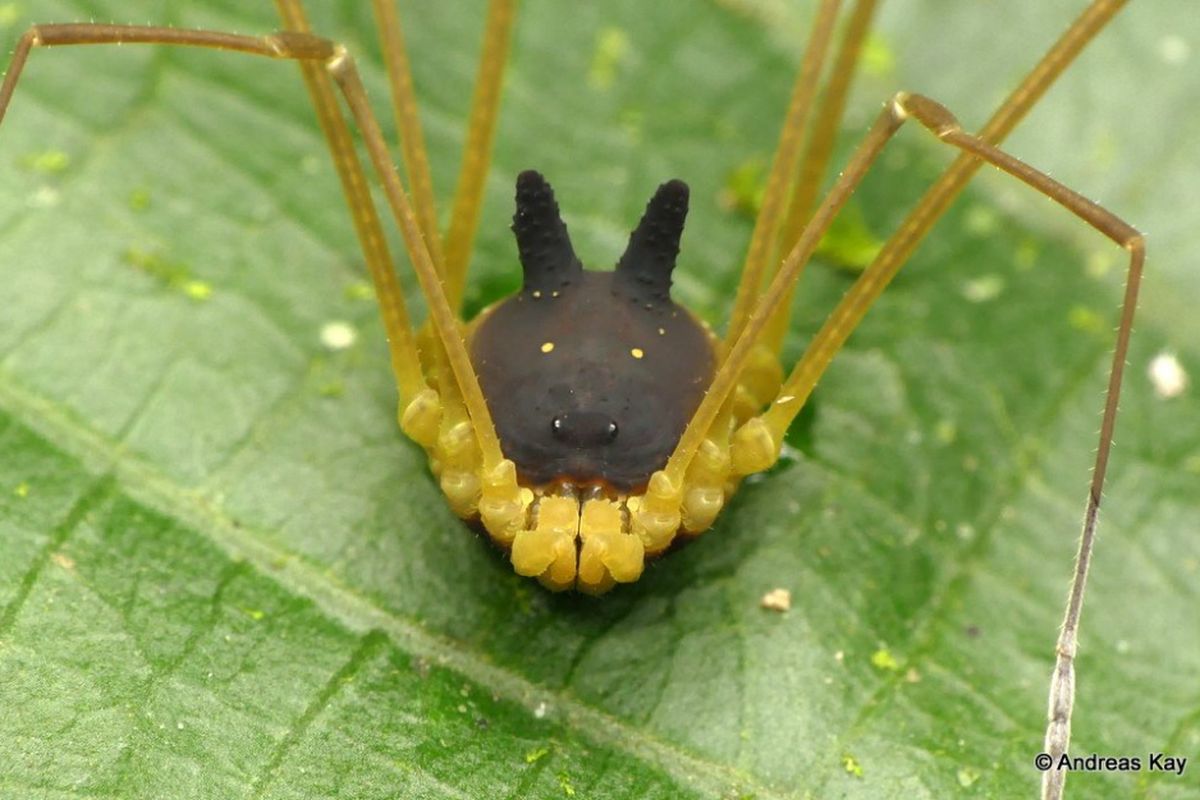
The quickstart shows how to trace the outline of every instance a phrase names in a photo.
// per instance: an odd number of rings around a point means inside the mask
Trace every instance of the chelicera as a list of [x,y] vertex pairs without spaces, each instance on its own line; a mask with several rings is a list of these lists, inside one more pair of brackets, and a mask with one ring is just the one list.
[[[452,511],[480,525],[510,556],[514,569],[554,590],[573,589],[598,594],[641,576],[646,559],[664,553],[676,539],[707,531],[741,480],[776,463],[787,430],[835,354],[935,221],[983,162],[1003,170],[1064,207],[1130,253],[1129,275],[1076,573],[1057,653],[1046,748],[1056,758],[1065,748],[1069,731],[1075,640],[1144,254],[1141,234],[1110,213],[997,147],[1084,47],[1123,6],[1123,0],[1094,0],[975,136],[962,130],[950,112],[929,98],[903,92],[890,99],[821,202],[817,202],[855,63],[875,8],[875,0],[856,0],[837,48],[831,48],[840,1],[821,0],[798,73],[727,329],[719,336],[671,299],[670,288],[687,211],[688,187],[674,179],[658,187],[613,271],[586,271],[575,254],[548,182],[533,170],[518,176],[514,228],[523,275],[522,290],[465,323],[458,314],[489,158],[514,12],[514,0],[490,0],[483,52],[456,200],[447,234],[440,233],[399,19],[387,0],[375,0],[409,187],[400,180],[349,53],[334,43],[310,33],[301,0],[276,0],[286,31],[262,37],[148,26],[74,24],[33,26],[20,40],[0,91],[0,120],[7,110],[28,55],[37,47],[141,43],[221,49],[300,63],[342,183],[387,329],[404,433],[424,448]],[[778,357],[792,290],[818,241],[886,143],[910,118],[961,152],[842,299],[793,369],[785,370]],[[341,89],[399,227],[430,312],[420,329],[411,324],[353,140],[334,94]],[[817,85],[831,50],[833,67],[819,103]],[[1062,775],[1047,772],[1047,796],[1058,796]]]

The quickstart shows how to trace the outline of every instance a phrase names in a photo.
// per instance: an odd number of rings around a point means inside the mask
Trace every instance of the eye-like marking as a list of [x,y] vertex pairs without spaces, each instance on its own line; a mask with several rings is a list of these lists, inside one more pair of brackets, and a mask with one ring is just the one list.
[[615,441],[619,432],[618,423],[602,412],[586,411],[576,411],[556,415],[551,422],[551,433],[554,439],[575,449],[582,450],[610,444]]

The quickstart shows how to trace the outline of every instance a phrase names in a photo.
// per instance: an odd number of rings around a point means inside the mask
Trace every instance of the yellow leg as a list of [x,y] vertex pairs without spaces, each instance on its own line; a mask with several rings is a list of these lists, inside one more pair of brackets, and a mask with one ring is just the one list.
[[[391,352],[392,367],[399,390],[408,403],[417,402],[416,411],[409,415],[410,430],[415,439],[427,438],[436,427],[436,402],[430,402],[429,390],[422,373],[416,343],[399,288],[390,266],[390,257],[347,129],[328,91],[310,69],[305,73],[349,204],[360,244],[377,292]],[[296,32],[257,37],[202,30],[183,30],[152,26],[70,24],[35,26],[23,35],[14,52],[10,66],[0,87],[0,121],[5,114],[26,61],[33,48],[74,45],[129,44],[161,44],[233,51],[252,55],[296,60],[320,70],[318,64],[331,56],[334,46],[324,39]],[[293,20],[298,28],[304,25],[302,14]],[[286,6],[281,7],[285,16],[289,13]]]
[[463,400],[479,448],[481,497],[479,508],[484,525],[492,535],[499,537],[511,536],[512,529],[523,519],[525,498],[517,484],[511,462],[504,458],[489,410],[468,352],[457,316],[450,306],[439,276],[421,236],[413,209],[392,162],[378,124],[367,102],[364,88],[352,59],[340,48],[325,64],[341,88],[362,135],[370,158],[383,183],[385,194],[403,234],[409,254],[429,307],[430,321],[441,343],[451,373]]
[[[441,287],[438,281],[421,280],[431,307],[431,322],[439,335],[429,359],[437,376],[438,391],[425,387],[403,406],[399,415],[402,429],[427,449],[450,507],[460,516],[472,517],[480,513],[493,536],[508,540],[523,521],[529,501],[516,485],[515,470],[499,454],[498,440],[493,448],[485,443],[492,428],[481,392],[469,401],[474,374],[463,348],[445,344],[448,339],[462,341],[455,315],[439,314],[429,286]],[[416,250],[424,245],[425,257],[437,271],[440,261],[431,185],[398,19],[389,3],[378,2],[375,9],[381,23],[384,50],[395,92],[395,106],[410,175],[415,176],[422,198],[415,207],[422,236],[414,237],[405,229],[410,258],[421,277],[422,257]],[[324,125],[338,127],[339,136],[350,136],[333,100],[329,76],[316,64],[304,61],[303,67]],[[355,103],[362,89],[354,86],[355,74],[342,84],[366,137],[379,128],[364,101]],[[300,0],[277,0],[284,22],[295,30],[309,30]],[[379,296],[386,317],[395,303],[403,310],[403,301],[389,267],[384,291]],[[358,182],[365,194],[365,182],[355,156]],[[459,375],[466,360],[466,389]],[[376,168],[388,179],[377,157]],[[397,177],[394,187],[403,192]]]
[[[348,126],[338,106],[331,81],[321,65],[309,60],[301,60],[299,64],[338,173],[374,287],[390,349],[393,370],[401,396],[399,416],[401,427],[410,438],[427,448],[433,444],[440,421],[441,403],[436,393],[428,385],[422,372],[416,340],[403,297],[393,270],[391,257]],[[289,30],[308,34],[310,27],[300,0],[277,0],[277,7],[283,23]]]
[[725,340],[726,352],[742,333],[752,310],[758,302],[766,263],[774,251],[786,208],[788,189],[793,180],[808,119],[841,0],[822,0],[793,87],[791,98],[766,185],[764,196],[743,266],[739,284]]
[[[763,469],[776,459],[784,432],[830,359],[912,250],[986,156],[977,149],[958,158],[940,178],[834,312],[764,418],[754,418],[740,429],[733,453],[734,473],[745,474]],[[653,475],[643,503],[644,528],[650,529],[679,509],[686,472],[738,380],[738,376],[768,320],[773,316],[819,239],[879,151],[907,116],[908,97],[902,95],[888,105],[795,245],[721,367],[664,469]],[[1125,0],[1095,0],[1001,107],[975,142],[997,141],[1007,134],[1094,36],[1123,7]],[[1084,215],[1093,213],[1081,198],[1071,209]],[[1140,236],[1128,244],[1140,248]],[[1013,172],[1024,180],[1030,176]]]
[[445,275],[445,267],[442,242],[438,226],[432,179],[422,132],[403,32],[395,0],[371,0],[379,30],[382,50],[390,82],[393,107],[406,172],[419,225],[434,264]]
[[793,282],[816,247],[817,243],[884,145],[901,123],[890,105],[880,116],[788,257],[766,293],[766,300],[758,306],[750,317],[744,330],[721,366],[663,470],[653,476],[647,498],[656,493],[655,478],[661,477],[663,490],[677,492],[698,448],[712,430],[722,408],[737,384],[741,369],[752,354],[764,327],[789,285]]
[[490,0],[485,28],[483,49],[476,81],[469,126],[450,224],[446,237],[445,289],[451,308],[460,308],[468,264],[477,228],[484,186],[489,168],[503,77],[515,11],[515,0]]
[[[774,462],[787,429],[835,354],[878,296],[894,272],[878,271],[873,264],[847,294],[811,342],[808,350],[784,383],[779,397],[762,416],[750,421],[734,436],[734,467],[744,474],[762,469]],[[1144,246],[1141,234],[1109,212],[1042,173],[975,136],[964,132],[948,110],[928,98],[902,93],[891,103],[898,120],[915,119],[942,140],[1007,172],[1061,205],[1130,252],[1129,282],[1136,286],[1144,257]],[[765,449],[769,437],[772,453]]]
[[[863,42],[870,28],[878,0],[858,0],[850,15],[847,28],[835,59],[829,83],[825,88],[820,105],[815,115],[815,122],[789,203],[787,217],[779,237],[777,254],[771,263],[777,266],[795,244],[809,219],[816,202],[821,183],[827,172],[845,105]],[[765,349],[777,356],[790,322],[792,299],[796,284],[793,284],[769,323],[763,344]],[[774,270],[766,275],[765,280],[770,282],[774,275]]]

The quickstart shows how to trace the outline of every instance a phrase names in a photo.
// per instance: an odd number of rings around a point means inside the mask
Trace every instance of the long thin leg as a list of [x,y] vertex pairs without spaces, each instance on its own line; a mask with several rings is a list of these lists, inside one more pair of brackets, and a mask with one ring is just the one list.
[[370,158],[381,178],[386,196],[413,258],[413,265],[428,302],[430,318],[444,348],[455,378],[463,395],[479,440],[485,468],[495,468],[503,459],[490,414],[458,325],[458,320],[450,305],[431,257],[423,242],[415,213],[393,165],[383,134],[366,100],[366,93],[353,60],[341,49],[326,62],[330,73],[341,88],[362,135]]
[[446,293],[453,309],[460,308],[468,264],[478,224],[484,186],[489,168],[505,64],[507,59],[515,10],[515,0],[491,0],[488,9],[482,52],[476,81],[469,126],[450,223],[446,236]]
[[[837,133],[863,44],[877,7],[877,0],[858,0],[849,17],[845,34],[835,57],[831,74],[815,116],[815,122],[791,196],[787,214],[778,242],[779,258],[771,262],[777,265],[794,246],[810,217],[832,156]],[[791,318],[791,296],[795,289],[794,283],[767,327],[764,345],[778,355]],[[772,272],[765,277],[769,281],[774,277]]]
[[[1085,510],[1084,521],[1065,618],[1056,647],[1056,662],[1051,681],[1047,728],[1044,747],[1054,765],[1069,746],[1071,713],[1074,699],[1074,659],[1084,594],[1098,522],[1098,514],[1113,438],[1120,391],[1145,256],[1144,239],[1138,231],[1098,205],[979,138],[964,132],[949,111],[925,97],[901,94],[894,102],[901,114],[910,114],[941,139],[1007,172],[1063,206],[1131,254],[1121,315],[1105,402],[1096,458]],[[770,462],[777,458],[779,442],[838,349],[868,309],[874,298],[874,279],[870,268],[845,298],[813,340],[807,352],[782,387],[779,397],[765,414],[748,424],[735,436],[734,469],[757,468],[754,457],[738,468],[738,445],[744,443],[760,457],[763,445],[770,439]],[[1053,768],[1043,772],[1043,797],[1061,798],[1066,772]]]
[[[390,157],[350,56],[332,42],[306,33],[284,32],[257,37],[202,30],[171,29],[166,27],[84,24],[33,26],[21,37],[0,90],[0,122],[8,106],[31,48],[45,46],[117,44],[158,44],[227,50],[272,58],[321,62],[341,87],[356,120],[362,130],[371,158],[381,177],[387,197],[403,233],[413,266],[428,300],[431,319],[470,417],[469,424],[483,460],[482,476],[485,500],[491,503],[492,526],[513,524],[525,508],[519,499],[513,464],[504,459],[489,411],[473,369],[456,318],[449,305],[411,207]],[[481,506],[485,523],[489,523],[489,513]],[[415,345],[411,351],[415,361]]]
[[403,158],[413,202],[421,230],[436,266],[445,274],[445,262],[441,236],[438,226],[431,174],[419,118],[405,41],[395,0],[371,0],[378,25],[382,49],[391,87],[393,107]]
[[[402,427],[409,436],[427,448],[432,445],[437,431],[438,402],[434,391],[428,387],[421,369],[413,332],[403,297],[392,266],[393,262],[349,128],[339,107],[330,79],[321,65],[310,60],[300,60],[299,64],[341,183],[375,290],[392,353],[393,369],[401,391],[400,418]],[[293,32],[310,33],[310,25],[299,0],[277,0],[276,5],[284,25]]]
[[[789,423],[803,403],[796,391],[807,396],[832,358],[869,307],[980,164],[986,142],[1001,142],[1089,41],[1125,4],[1125,0],[1095,0],[1064,34],[990,120],[968,151],[958,158],[928,192],[827,321],[793,374],[792,389],[782,390],[779,400],[787,399]],[[1056,659],[1049,692],[1048,722],[1044,747],[1055,763],[1069,745],[1071,712],[1074,700],[1074,659],[1085,588],[1094,542],[1101,496],[1112,441],[1122,376],[1144,258],[1143,238],[1136,231],[1064,187],[1062,198],[1072,198],[1070,209],[1130,251],[1130,264],[1096,459],[1064,622],[1056,647]],[[1043,798],[1061,799],[1066,772],[1053,769],[1043,772]],[[952,128],[938,134],[952,136],[961,147],[969,137]],[[777,412],[778,400],[768,413]],[[1024,181],[1029,176],[1015,173]]]
[[[862,314],[851,319],[852,306],[865,308],[875,300],[929,229],[983,162],[972,154],[965,153],[958,157],[929,190],[832,314],[825,326],[840,332],[840,339],[826,339],[833,347],[827,355],[831,358]],[[1021,84],[1005,101],[980,133],[979,139],[989,142],[999,142],[1009,133],[1085,46],[1124,5],[1127,0],[1095,0],[1052,47]],[[731,352],[664,469],[672,484],[678,485],[694,453],[707,434],[724,396],[735,385],[737,365],[728,364],[733,360]],[[804,263],[793,258],[801,246],[798,241],[770,288],[764,294],[765,301],[755,311],[755,317],[764,307],[780,304],[783,294],[775,289],[787,289]],[[846,183],[848,171],[830,194],[830,199],[838,195],[838,187]],[[807,228],[818,226],[819,211]],[[747,344],[742,359],[748,355],[751,344]],[[709,400],[713,394],[720,394],[721,398]],[[778,280],[787,273],[787,280]]]
[[532,496],[529,490],[518,488],[514,463],[504,457],[491,415],[458,325],[458,320],[422,239],[413,209],[393,164],[381,131],[367,101],[366,93],[352,59],[341,47],[326,63],[327,69],[341,88],[361,133],[369,155],[382,181],[385,193],[407,244],[417,276],[427,300],[431,322],[445,350],[445,355],[469,417],[463,424],[471,427],[482,461],[480,472],[482,495],[478,509],[486,528],[496,540],[510,542],[523,525]]
[[[1129,283],[1136,289],[1144,253],[1143,237],[1134,229],[1101,207],[978,137],[964,132],[950,112],[937,103],[922,96],[900,93],[892,103],[902,120],[910,115],[945,142],[972,154],[1014,176],[1057,202],[1130,252]],[[779,398],[761,418],[772,435],[780,439],[804,403],[837,350],[866,313],[873,299],[874,277],[869,268],[857,284],[850,290],[812,341],[808,350],[783,385]],[[1123,327],[1118,351],[1129,337]],[[1114,375],[1119,380],[1119,368]]]
[[766,299],[754,310],[715,376],[662,472],[673,486],[679,487],[701,443],[708,436],[723,405],[736,385],[741,371],[773,313],[777,310],[788,288],[796,279],[815,249],[820,239],[866,173],[884,146],[905,120],[894,103],[889,103],[851,158],[846,167],[790,253],[764,295]]
[[878,0],[857,0],[849,16],[844,35],[834,59],[829,81],[824,90],[816,113],[814,126],[789,203],[787,216],[782,230],[780,243],[782,254],[789,253],[802,232],[815,205],[822,180],[827,171],[852,81],[855,75],[860,53],[878,6]]
[[727,348],[738,340],[753,309],[758,302],[766,263],[775,249],[777,239],[787,208],[788,190],[795,172],[810,110],[839,8],[840,0],[821,0],[803,58],[794,83],[791,97],[765,189],[763,200],[744,262],[725,340]]
[[[466,399],[453,373],[447,350],[435,339],[425,361],[437,390],[430,388],[400,407],[399,422],[406,434],[421,444],[439,464],[439,481],[448,503],[455,512],[465,517],[472,517],[480,509],[481,493],[477,435],[466,407]],[[397,116],[410,164],[415,165],[414,173],[423,173],[428,179],[428,170],[418,122],[397,18],[392,15],[389,29],[383,34],[385,52],[399,41],[401,59],[399,65],[390,65],[394,85],[400,83],[397,105]],[[332,81],[327,68],[311,62],[300,62],[320,117],[325,128],[336,127],[338,135],[349,142],[349,130],[337,105]],[[427,185],[426,220],[431,226],[421,232],[435,268],[441,273],[439,238],[435,223],[431,187]],[[276,0],[284,23],[295,30],[306,32],[310,29],[301,0]],[[377,12],[388,21],[388,11],[377,6]],[[415,209],[421,224],[421,203],[417,201]],[[366,182],[355,159],[359,182]]]
[[[697,533],[711,521],[723,503],[724,486],[739,473],[748,473],[736,460],[737,449],[728,454],[729,436],[726,428],[715,424],[717,419],[727,419],[727,404],[747,362],[759,342],[764,328],[815,249],[819,240],[862,179],[879,153],[905,119],[891,102],[880,115],[814,216],[764,295],[766,299],[752,313],[741,334],[728,353],[663,469],[652,474],[642,504],[634,518],[635,529],[647,544],[647,552],[656,552],[667,546],[682,523],[686,524],[689,518],[702,520],[699,527],[688,525],[688,530]],[[696,458],[707,440],[719,454],[714,458]],[[762,458],[768,467],[778,455],[778,448],[770,449],[774,441],[768,440],[768,455]],[[755,416],[739,429],[739,433],[762,420]],[[694,461],[702,464],[701,475],[689,473]],[[688,497],[683,494],[684,481],[691,474],[691,485]],[[713,499],[690,502],[698,493]]]
[[[784,432],[834,355],[920,239],[983,161],[989,160],[1058,200],[1131,252],[1129,284],[1135,294],[1143,258],[1142,236],[1107,212],[1028,167],[988,147],[988,137],[995,141],[1006,135],[1082,49],[1121,8],[1126,0],[1094,0],[996,113],[979,138],[963,135],[950,115],[934,102],[902,94],[886,109],[798,241],[723,364],[663,470],[652,475],[637,523],[646,537],[660,537],[680,518],[683,480],[696,453],[713,430],[713,425],[767,321],[777,309],[825,229],[884,143],[910,112],[966,152],[943,174],[828,319],[766,415],[751,420],[738,431],[732,452],[734,474],[748,474],[765,468],[777,459]],[[1062,701],[1059,712],[1052,708],[1050,737],[1065,747],[1065,739],[1054,730],[1069,730],[1069,703]],[[1128,293],[1118,348],[1125,348],[1133,308],[1132,299]],[[1085,571],[1093,538],[1085,529],[1079,559]],[[1115,418],[1116,394],[1110,394],[1104,416]],[[1101,447],[1097,470],[1102,476],[1107,457],[1108,446]],[[1052,688],[1052,699],[1069,697],[1068,687]],[[1060,660],[1073,652],[1073,648],[1060,647]],[[1114,370],[1113,385],[1119,385],[1120,370]],[[1073,625],[1063,634],[1074,637]],[[943,122],[954,123],[942,131]],[[1082,579],[1077,586],[1082,599]]]
[[[341,119],[335,105],[314,96],[333,158],[339,173],[361,247],[376,289],[390,349],[393,372],[401,395],[410,401],[428,389],[423,376],[414,336],[400,291],[391,268],[391,259],[352,144],[343,122],[340,131],[334,119]],[[278,37],[247,37],[208,31],[191,31],[154,27],[103,25],[48,25],[31,28],[19,40],[0,91],[0,122],[4,117],[29,54],[34,47],[47,46],[117,43],[142,43],[180,45],[229,50],[272,57],[291,57],[303,60],[321,57],[308,42],[290,42]]]

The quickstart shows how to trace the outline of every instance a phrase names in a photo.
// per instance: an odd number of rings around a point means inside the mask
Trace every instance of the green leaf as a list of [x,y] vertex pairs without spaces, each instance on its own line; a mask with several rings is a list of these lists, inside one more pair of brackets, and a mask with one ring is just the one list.
[[[1042,199],[998,176],[982,178],[937,227],[824,378],[782,467],[745,485],[710,533],[652,565],[639,583],[598,600],[544,593],[448,512],[418,450],[399,434],[382,336],[346,213],[295,67],[229,54],[128,47],[35,51],[0,136],[0,795],[27,797],[854,797],[1033,796],[1047,685],[1082,510],[1123,271],[1121,252]],[[1146,372],[1153,356],[1170,349],[1193,376],[1200,374],[1194,213],[1198,21],[1184,0],[1131,6],[1012,139],[1013,150],[1149,232],[1150,258],[1084,621],[1073,746],[1076,754],[1193,756],[1199,748],[1200,417],[1194,387],[1173,400],[1157,396]],[[719,202],[738,167],[769,158],[811,3],[588,3],[523,2],[468,299],[474,309],[517,283],[508,221],[514,174],[536,166],[553,181],[582,258],[596,267],[612,262],[654,185],[677,174],[694,188],[677,295],[718,325],[727,313],[751,222]],[[896,0],[887,6],[843,131],[844,154],[885,98],[901,87],[934,95],[974,128],[1069,20],[1068,8],[1025,0],[994,9],[947,0]],[[476,60],[482,0],[403,4],[439,199],[448,208]],[[28,22],[96,19],[265,32],[276,27],[269,2],[0,2],[1,37],[10,45]],[[856,198],[872,236],[886,237],[950,154],[924,133],[906,131]],[[316,27],[356,52],[386,128],[391,122],[368,3],[313,3]],[[1075,773],[1067,783],[1076,796],[1194,797],[1200,776]],[[854,276],[819,262],[807,270],[786,351],[792,358]],[[327,350],[320,335],[332,322],[359,334],[348,348]],[[759,598],[774,587],[792,591],[789,612],[760,609]]]

